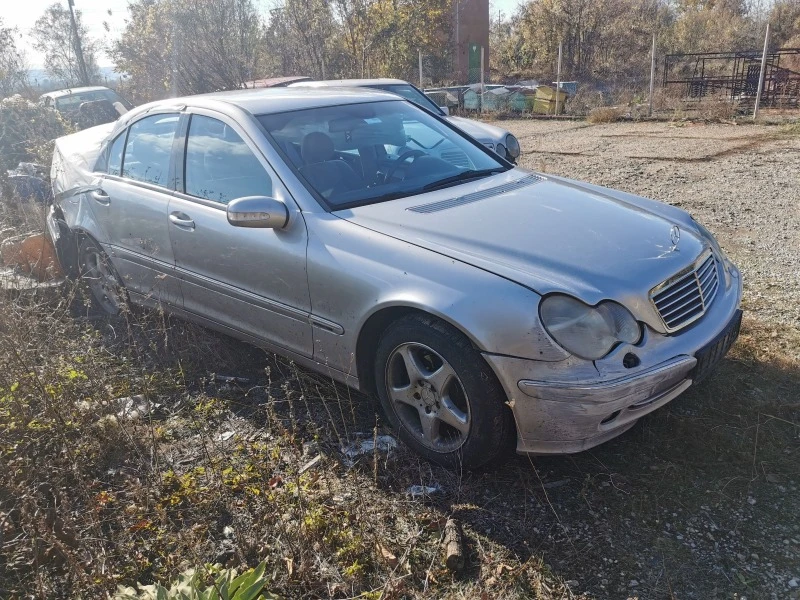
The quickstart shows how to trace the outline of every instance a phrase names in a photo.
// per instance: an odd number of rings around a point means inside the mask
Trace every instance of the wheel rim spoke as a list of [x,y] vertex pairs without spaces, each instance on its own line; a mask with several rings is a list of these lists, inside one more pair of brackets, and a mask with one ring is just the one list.
[[432,445],[437,445],[440,439],[439,432],[441,421],[433,414],[427,414],[423,409],[419,413],[422,437]]
[[442,395],[446,394],[449,385],[456,377],[455,371],[453,369],[448,363],[443,362],[442,366],[437,370],[432,373],[424,373],[423,378],[429,383]]
[[390,387],[390,397],[395,402],[409,405],[415,408],[419,408],[419,400],[414,397],[415,389],[413,385],[402,387]]
[[400,351],[409,379],[413,385],[416,381],[425,380],[426,378],[426,373],[423,367],[420,365],[411,345],[405,345]]
[[441,407],[437,413],[438,419],[456,429],[465,435],[469,432],[469,416],[455,405],[449,397],[444,397],[441,401]]

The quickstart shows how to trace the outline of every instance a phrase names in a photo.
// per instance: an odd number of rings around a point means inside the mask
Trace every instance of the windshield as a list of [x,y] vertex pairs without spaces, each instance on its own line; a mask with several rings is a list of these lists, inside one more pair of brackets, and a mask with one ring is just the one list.
[[334,106],[258,116],[274,144],[283,154],[309,190],[323,199],[332,210],[380,202],[416,194],[488,176],[511,168],[496,156],[457,133],[427,112],[408,102],[398,100]]
[[428,110],[432,110],[435,114],[442,115],[444,114],[440,107],[421,91],[412,85],[408,84],[389,84],[385,85],[371,85],[370,88],[380,90],[387,91],[398,95],[419,105]]

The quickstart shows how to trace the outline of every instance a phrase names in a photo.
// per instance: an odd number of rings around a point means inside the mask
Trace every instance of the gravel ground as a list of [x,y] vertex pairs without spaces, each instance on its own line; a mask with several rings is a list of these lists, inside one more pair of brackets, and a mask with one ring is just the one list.
[[473,529],[521,556],[538,555],[576,591],[592,598],[744,598],[800,599],[800,427],[798,421],[800,334],[800,138],[770,127],[644,123],[589,126],[574,122],[506,121],[502,123],[519,137],[524,151],[521,166],[628,191],[683,207],[706,225],[744,273],[747,319],[741,341],[711,379],[641,421],[630,433],[588,452],[569,457],[519,458],[503,469],[472,481],[460,489],[482,513],[464,517]]
[[777,127],[717,125],[691,125],[677,126],[667,123],[612,124],[591,126],[581,122],[503,121],[503,125],[518,136],[523,149],[521,166],[595,183],[663,201],[684,208],[716,234],[724,249],[742,270],[745,284],[744,308],[764,323],[800,329],[800,136],[783,136]]

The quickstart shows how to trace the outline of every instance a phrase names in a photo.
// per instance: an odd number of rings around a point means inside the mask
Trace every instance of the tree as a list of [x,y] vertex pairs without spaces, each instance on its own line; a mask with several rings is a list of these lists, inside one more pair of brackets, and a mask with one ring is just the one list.
[[121,37],[112,46],[111,53],[118,69],[131,75],[133,97],[140,102],[168,96],[240,88],[244,82],[259,76],[264,67],[263,23],[251,0],[134,0],[129,6],[129,17]]
[[[499,48],[492,50],[496,55],[493,63],[500,73],[545,77],[554,75],[559,43],[563,44],[563,76],[567,78],[604,80],[617,79],[628,80],[649,74],[649,49],[654,32],[664,32],[672,23],[673,13],[668,0],[534,0],[521,7],[506,27],[500,29]],[[502,31],[507,31],[507,37],[503,40]]]
[[777,48],[784,47],[800,47],[800,0],[779,0],[773,5],[769,19],[772,26],[771,33],[772,45]]
[[0,98],[8,96],[17,91],[26,84],[27,78],[26,67],[23,55],[17,48],[15,37],[17,33],[15,29],[4,27],[2,19],[0,19]]
[[418,51],[425,55],[426,75],[438,82],[452,77],[450,63],[452,4],[450,0],[285,0],[272,14],[267,32],[267,43],[274,60],[271,66],[272,74],[302,74],[319,78],[392,77],[417,80],[418,75]]
[[266,39],[269,55],[281,58],[273,64],[273,74],[298,75],[308,75],[320,79],[331,78],[339,75],[342,71],[330,61],[333,54],[339,54],[331,49],[337,31],[335,19],[329,3],[325,0],[285,0],[282,5],[271,11],[271,17]]
[[[42,16],[38,18],[31,32],[36,49],[44,54],[46,70],[53,78],[61,81],[67,86],[85,83],[79,62],[76,44],[76,34],[72,28],[69,9],[55,3],[46,9]],[[99,72],[97,64],[97,43],[89,37],[86,27],[82,24],[81,11],[75,10],[75,17],[77,34],[82,50],[89,82],[99,81]]]

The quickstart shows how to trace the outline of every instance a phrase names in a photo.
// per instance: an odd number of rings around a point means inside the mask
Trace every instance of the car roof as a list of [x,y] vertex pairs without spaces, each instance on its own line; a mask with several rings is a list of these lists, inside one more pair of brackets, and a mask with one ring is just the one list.
[[311,78],[307,76],[288,76],[284,77],[264,78],[245,82],[242,87],[245,89],[258,88],[281,87],[286,87],[293,83],[311,80]]
[[410,85],[407,81],[389,78],[378,78],[374,79],[347,79],[333,80],[311,81],[303,81],[291,84],[289,87],[368,87],[378,85]]
[[162,109],[173,109],[184,106],[215,108],[219,109],[221,104],[229,104],[240,108],[254,115],[260,115],[349,104],[379,101],[397,101],[399,97],[388,92],[351,88],[341,88],[321,90],[313,88],[263,88],[217,92],[162,100],[143,105],[127,114],[132,118],[142,113]]
[[86,86],[84,87],[68,88],[49,92],[42,94],[39,98],[49,97],[54,98],[58,98],[80,93],[96,91],[114,91],[104,86]]

